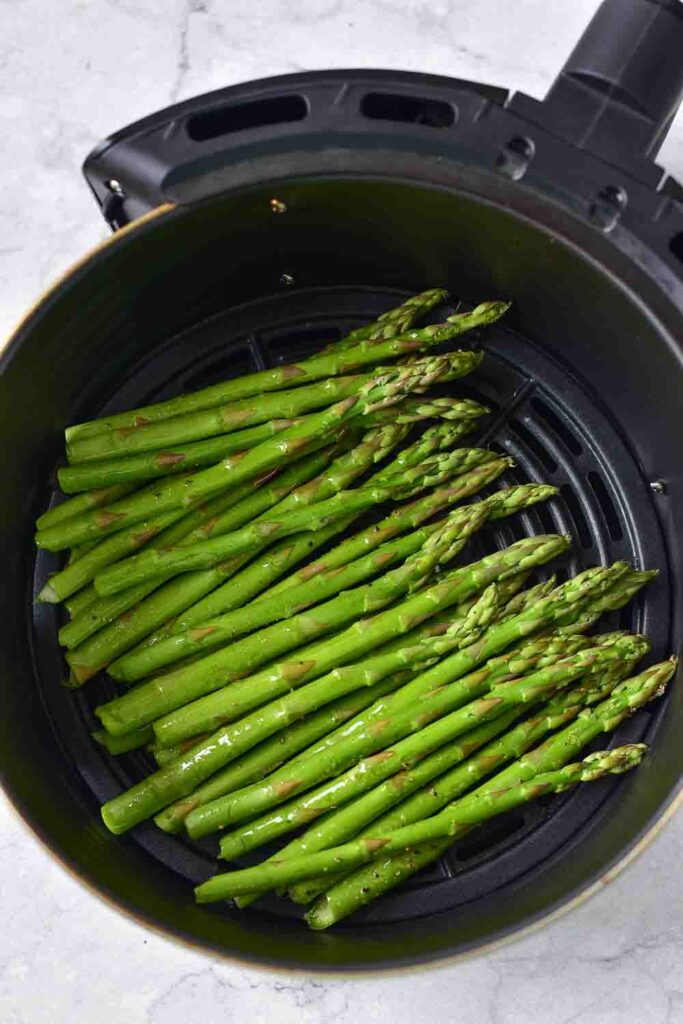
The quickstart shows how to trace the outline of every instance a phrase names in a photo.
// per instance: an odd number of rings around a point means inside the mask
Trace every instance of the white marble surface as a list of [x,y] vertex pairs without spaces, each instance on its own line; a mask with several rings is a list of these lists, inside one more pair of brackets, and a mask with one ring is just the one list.
[[[251,77],[328,66],[403,67],[497,82],[541,96],[597,5],[597,0],[390,0],[257,0],[248,5],[221,0],[0,0],[0,134],[3,152],[0,200],[0,338],[45,285],[106,233],[78,171],[83,156],[101,136],[176,99]],[[0,931],[0,1020],[5,1024],[86,1024],[123,1020],[128,1024],[261,1022],[411,1024],[647,1024],[683,1023],[683,902],[679,867],[683,859],[683,817],[679,816],[625,875],[583,907],[535,934],[487,956],[431,972],[377,980],[343,981],[281,976],[233,968],[177,946],[141,929],[100,903],[55,865],[5,804],[0,804],[0,879],[3,927]],[[683,180],[683,119],[679,115],[660,159]]]

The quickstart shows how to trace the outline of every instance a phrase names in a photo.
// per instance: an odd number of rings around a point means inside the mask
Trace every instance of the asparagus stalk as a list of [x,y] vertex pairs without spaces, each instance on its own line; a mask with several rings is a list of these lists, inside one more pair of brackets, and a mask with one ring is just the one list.
[[[121,713],[127,722],[125,731],[129,730],[128,716],[133,713],[139,725],[157,718],[158,738],[171,744],[185,736],[214,729],[264,702],[264,687],[253,688],[242,681],[226,689],[226,683],[302,643],[331,632],[370,611],[377,611],[426,579],[432,567],[453,557],[471,535],[486,519],[485,508],[474,506],[453,512],[426,540],[422,549],[409,557],[402,567],[391,570],[374,582],[347,591],[307,612],[303,612],[284,622],[278,622],[207,656],[150,681],[102,709],[104,724],[115,732],[120,729]],[[342,651],[349,646],[352,655],[360,642],[367,649],[365,637],[356,636],[365,628],[357,624],[342,634]],[[274,695],[279,695],[284,682],[286,690],[304,682],[303,678],[297,683],[290,679],[291,672],[285,668],[283,675],[276,671]],[[317,650],[315,660],[309,647],[299,654],[305,656],[311,673],[319,674],[326,669]],[[145,722],[138,722],[137,714],[143,714]],[[451,537],[450,546],[444,547],[445,539]],[[330,652],[339,644],[332,640]],[[110,725],[112,709],[116,715]],[[330,667],[340,663],[332,660]]]
[[[379,461],[404,437],[404,426],[392,425],[370,430],[359,444],[347,452],[343,452],[329,465],[330,457],[338,450],[339,445],[305,458],[282,472],[268,490],[261,488],[252,493],[233,509],[212,521],[211,532],[218,534],[237,528],[248,521],[263,519],[273,505],[282,514],[330,496],[366,471],[374,462]],[[170,619],[194,604],[240,570],[247,556],[220,563],[210,570],[186,574],[170,582],[143,601],[155,588],[155,584],[148,584],[132,614],[114,622],[89,642],[78,647],[66,657],[80,681],[88,678]],[[320,532],[307,542],[297,539],[271,568],[273,574],[265,578],[266,583],[324,543],[348,525],[344,519]],[[60,633],[60,640],[69,646],[73,634],[84,635],[73,622]],[[108,603],[116,605],[115,597],[103,599],[91,612],[86,624]],[[243,579],[233,590],[233,598],[239,598],[245,591]],[[166,534],[160,542],[172,546],[173,539]],[[126,602],[123,608],[114,609],[117,616],[132,606]],[[126,591],[124,595],[141,591],[141,587]],[[197,539],[197,533],[190,538],[185,533],[184,540]],[[252,584],[256,581],[252,573],[248,582]]]
[[375,505],[412,496],[423,489],[437,485],[452,477],[462,466],[462,453],[467,452],[469,465],[490,460],[495,456],[484,449],[461,449],[431,456],[420,465],[385,479],[378,485],[371,482],[360,488],[340,492],[325,501],[282,516],[275,511],[267,518],[215,538],[174,548],[152,549],[133,556],[99,573],[95,579],[96,590],[104,596],[115,593],[129,585],[194,569],[207,568],[238,555],[255,553],[274,540],[303,531],[323,528],[338,519],[357,515]]
[[[418,630],[411,633],[412,642],[393,651],[341,669],[331,677],[324,677],[285,696],[234,724],[224,735],[224,745],[230,748],[231,758],[237,759],[263,740],[312,711],[361,689],[376,691],[379,684],[389,677],[393,681],[387,693],[396,688],[398,672],[404,677],[409,676],[406,667],[413,670],[415,665],[438,656],[439,633],[431,635],[425,630]],[[183,817],[196,805],[196,797],[189,802],[184,800]],[[330,730],[334,723],[330,720]]]
[[[596,674],[590,674],[567,692],[561,692],[523,721],[510,728],[524,713],[525,707],[514,708],[509,713],[467,733],[460,743],[447,745],[389,778],[359,798],[320,819],[301,837],[290,842],[277,856],[293,856],[338,845],[349,839],[372,834],[375,830],[390,831],[432,815],[507,763],[519,757],[547,735],[574,720],[582,709],[603,699],[631,672],[638,660],[635,656]],[[289,895],[295,902],[308,903],[338,880],[327,878],[296,885]],[[424,852],[433,854],[432,844]],[[440,855],[448,844],[444,842]]]
[[99,599],[92,582],[64,601],[65,608],[72,619],[79,617]]
[[[166,450],[174,451],[177,446],[235,432],[240,434],[244,428],[264,425],[269,427],[262,440],[275,435],[280,430],[269,425],[280,420],[292,421],[308,413],[357,395],[361,389],[373,380],[373,373],[363,375],[334,377],[290,390],[255,396],[228,404],[188,413],[138,427],[125,427],[82,438],[77,437],[67,443],[67,454],[70,464]],[[253,446],[247,443],[232,450],[239,450]]]
[[153,740],[153,732],[150,726],[118,737],[112,737],[104,730],[96,730],[91,733],[93,739],[107,750],[111,755],[119,755],[149,745]]
[[[542,636],[513,651],[511,655],[490,661],[487,667],[499,666],[498,671],[513,668],[508,677],[528,672],[532,668],[552,664],[557,658],[557,643],[561,644],[570,627],[563,626],[555,630],[551,648],[546,650],[545,646],[549,641]],[[571,628],[578,631],[589,628],[602,611],[614,610],[627,602],[639,588],[646,584],[656,573],[647,572],[623,574],[606,593],[594,595],[590,607],[595,611],[592,616],[579,616]],[[407,877],[441,855],[448,844],[426,844],[423,849],[398,856],[386,864],[386,880],[388,888],[397,883],[391,880]],[[542,592],[554,581],[550,580],[509,599],[505,609],[506,615],[519,613],[543,596],[547,596]],[[638,659],[634,658],[629,661],[625,660],[605,673],[592,687],[592,699],[598,699],[605,688],[609,690],[615,681],[628,674]],[[324,883],[315,882],[297,887],[296,898],[305,903],[319,892],[327,888],[334,879],[326,879]],[[473,768],[469,764],[464,770],[464,776],[455,771],[452,776],[459,784],[468,778]],[[427,789],[425,799],[438,797],[443,791],[441,786]],[[321,744],[309,753],[318,757],[325,754],[326,747]],[[237,901],[240,906],[248,906],[255,897],[242,897]],[[398,826],[389,814],[380,820],[388,825]],[[380,701],[375,709],[376,714],[384,715],[383,705]],[[334,742],[345,735],[343,728],[334,735]],[[280,852],[281,857],[292,847],[296,849],[296,841]],[[355,731],[361,723],[354,720],[350,727]],[[389,781],[386,785],[391,792],[396,792]],[[377,873],[385,868],[384,864],[374,869]],[[436,753],[433,758],[438,761],[440,754]],[[372,807],[372,795],[367,797]],[[439,810],[443,802],[432,809]],[[402,772],[401,781],[407,777]],[[474,734],[468,732],[467,739]]]
[[[166,449],[79,463],[61,468],[58,472],[61,487],[66,493],[131,481],[147,481],[214,464],[229,455],[252,448],[295,424],[303,424],[304,417],[295,419],[276,419],[260,425],[203,440],[177,445],[172,449]],[[471,400],[451,398],[413,398],[409,396],[390,409],[380,409],[362,419],[364,425],[375,426],[390,422],[396,424],[409,424],[431,418],[437,418],[449,422],[453,436],[459,438],[474,428],[477,418],[489,411],[485,407]],[[110,503],[127,492],[111,495]],[[74,511],[84,511],[88,505]]]
[[[180,541],[196,528],[213,522],[227,510],[235,508],[235,516],[239,515],[237,507],[243,501],[250,503],[243,513],[248,515],[256,494],[261,496],[270,495],[274,501],[278,492],[274,490],[265,491],[261,494],[250,485],[222,492],[185,513],[184,517],[158,534],[150,543],[155,544],[172,544]],[[71,647],[75,646],[118,615],[126,611],[140,599],[140,588],[131,588],[130,592],[122,593],[104,603],[94,590],[94,585],[84,588],[94,596],[85,600],[85,607],[78,611],[77,617],[60,630],[59,639],[62,646]],[[328,450],[306,458],[281,475],[278,485],[284,485],[287,473],[314,472],[321,460],[330,459],[333,450],[331,445]],[[112,604],[114,608],[108,616],[107,611]]]
[[[148,682],[96,709],[105,727],[115,734],[129,731],[206,694],[210,693],[243,676],[265,662],[308,641],[331,632],[365,612],[381,608],[424,581],[439,562],[451,557],[459,550],[469,533],[485,520],[485,512],[476,509],[468,514],[448,519],[427,540],[420,551],[409,557],[403,565],[388,572],[373,582],[346,592],[317,607],[314,613],[302,613],[287,622],[277,622],[222,649]],[[262,703],[264,694],[258,689],[251,692],[251,702]],[[204,726],[190,731],[187,735],[205,731]],[[205,718],[203,707],[195,710]],[[231,719],[221,716],[220,723]]]
[[135,682],[160,670],[175,662],[197,654],[204,654],[224,646],[242,635],[284,619],[288,619],[360,583],[400,562],[418,550],[436,527],[430,526],[390,542],[347,566],[324,573],[320,573],[296,587],[284,591],[275,598],[254,602],[183,632],[171,635],[151,646],[141,648],[120,658],[109,666],[109,673],[113,678],[129,683]]
[[[415,674],[418,669],[404,669],[388,677],[373,686],[353,692],[350,697],[342,697],[325,706],[318,712],[308,715],[296,725],[283,730],[219,772],[198,788],[187,798],[165,809],[154,819],[159,826],[168,831],[177,831],[191,810],[263,777],[286,761],[295,762],[300,751],[303,758],[323,752],[336,742],[349,718],[353,729],[353,717],[386,693],[395,691]],[[443,618],[437,616],[409,633],[383,646],[379,653],[388,653],[423,639],[444,634],[456,621],[464,619],[480,597],[475,596],[464,602]],[[527,573],[521,573],[495,585],[499,599],[506,610],[510,600],[524,584]],[[339,706],[345,710],[343,714],[336,713]],[[374,692],[376,696],[369,699],[369,694]],[[313,746],[315,740],[321,741]]]
[[[253,482],[215,496],[187,513],[184,518],[160,533],[150,542],[154,545],[171,545],[184,541],[194,530],[203,530],[205,537],[215,531],[235,529],[283,500],[294,489],[328,466],[338,447],[331,445],[294,463],[286,469],[273,481],[266,481],[261,487],[255,487]],[[134,628],[133,619],[129,616],[125,619],[118,618],[140,602],[158,586],[159,580],[153,584],[131,587],[111,598],[98,598],[88,606],[85,612],[60,630],[59,638],[62,645],[71,648],[77,647],[103,627],[113,623],[107,636],[117,635],[120,629],[125,635]],[[209,579],[202,579],[203,590],[199,588],[197,578],[183,577],[177,590],[182,593],[189,591],[185,604],[180,604],[178,612],[207,592],[211,585],[216,586],[225,579],[229,566],[218,566]],[[74,664],[102,666],[94,659],[102,637],[91,642],[94,646],[80,648]]]
[[[568,545],[566,538],[551,535],[525,539],[504,550],[449,574],[448,578],[415,594],[395,607],[351,627],[338,636],[298,651],[296,660],[279,662],[246,679],[232,683],[232,717],[237,718],[258,704],[263,703],[322,674],[335,666],[354,659],[412,628],[440,610],[461,602],[495,580],[504,579],[540,564],[561,553]],[[102,810],[103,819],[112,832],[122,832],[188,794],[227,763],[229,755],[221,743],[221,729],[183,761],[182,768],[172,765],[160,770],[141,783],[107,803]],[[135,715],[121,715],[120,708],[110,704],[99,709],[99,715],[109,732],[121,734],[137,726],[136,718],[159,717],[153,698],[145,707],[135,709]],[[416,582],[421,570],[414,562]],[[148,684],[143,684],[136,689],[139,694]],[[221,682],[226,681],[223,669]]]
[[[255,818],[221,839],[221,857],[228,860],[308,823],[315,817],[351,800],[417,759],[430,753],[476,726],[523,704],[535,703],[583,675],[630,656],[634,647],[642,654],[647,650],[644,639],[627,637],[598,646],[592,645],[520,679],[508,681],[489,688],[479,680],[468,677],[425,698],[413,710],[388,716],[382,720],[382,729],[358,733],[329,751],[327,757],[317,762],[299,762],[293,770],[286,765],[270,778],[206,806],[188,816],[186,823],[189,834],[194,837],[227,825]],[[306,793],[311,787],[327,779],[333,782]],[[289,796],[298,793],[306,794],[285,804]],[[199,834],[197,819],[201,815],[202,825]]]
[[531,780],[505,789],[499,788],[437,816],[385,835],[355,841],[301,858],[279,861],[275,859],[255,867],[215,876],[194,889],[197,902],[204,903],[227,899],[245,893],[262,892],[327,873],[338,872],[341,868],[354,867],[421,843],[455,835],[463,829],[473,826],[547,793],[559,793],[581,782],[594,781],[608,774],[620,774],[638,765],[646,749],[644,744],[632,744],[589,755],[584,761],[551,771],[536,773]]
[[166,512],[178,507],[188,507],[205,497],[230,486],[235,487],[283,465],[290,459],[317,448],[339,430],[346,421],[371,412],[376,408],[394,404],[409,391],[427,386],[451,370],[459,357],[453,355],[446,357],[432,357],[421,360],[408,367],[400,367],[375,378],[358,393],[306,418],[304,423],[289,427],[274,438],[236,456],[228,457],[213,467],[198,471],[181,480],[173,478],[159,482],[152,493],[125,498],[105,508],[70,519],[37,535],[37,544],[50,550],[57,550],[94,537],[100,537],[143,519],[151,512]]
[[[411,676],[410,670],[403,670],[381,680],[373,686],[363,687],[328,704],[318,711],[273,735],[211,777],[188,796],[164,809],[155,816],[155,823],[165,831],[174,833],[180,831],[189,812],[206,803],[257,780],[278,767],[298,752],[307,750],[316,740],[331,734],[339,727],[378,699],[402,686]],[[158,747],[157,753],[176,749]]]
[[[479,672],[483,680],[501,664],[493,657],[516,642],[544,628],[578,619],[577,630],[587,628],[587,623],[579,621],[588,601],[593,608],[608,588],[618,587],[620,580],[628,576],[628,569],[625,563],[616,563],[608,569],[591,569],[566,582],[544,599],[493,625],[479,642],[452,654],[433,667],[424,672],[386,701],[378,703],[353,722],[353,733],[372,729],[374,721],[381,721],[398,711],[410,709],[427,694],[468,673],[476,672],[478,666],[485,665]],[[523,659],[542,655],[547,641],[542,635],[529,649],[523,648],[519,659],[512,661],[513,674],[520,675],[532,667]],[[509,662],[504,658],[501,669],[508,672]],[[314,755],[317,760],[322,752],[316,749]],[[510,657],[517,659],[514,648]]]
[[[300,363],[277,367],[222,382],[204,389],[159,403],[94,421],[69,427],[65,433],[68,442],[123,427],[136,428],[171,417],[250,397],[305,384],[354,371],[363,366],[374,365],[415,352],[454,338],[470,329],[487,325],[499,319],[509,307],[509,302],[485,302],[471,311],[450,317],[446,322],[406,333],[379,343],[372,339],[359,342],[356,346],[340,353],[318,354]],[[476,356],[468,364],[472,369],[478,360]]]
[[[445,507],[472,493],[489,483],[507,467],[506,459],[496,459],[460,476],[447,487],[398,510],[377,526],[363,530],[328,553],[323,560],[308,565],[299,573],[287,575],[289,568],[302,561],[303,557],[321,546],[316,539],[324,534],[325,542],[334,534],[343,532],[352,520],[345,520],[326,531],[284,539],[269,549],[264,557],[253,561],[236,576],[187,609],[179,618],[167,621],[162,632],[150,635],[144,642],[145,647],[154,645],[167,635],[181,632],[240,606],[265,591],[270,595],[309,578],[315,572],[342,566],[379,546],[383,542],[420,523]],[[441,425],[425,432],[423,438],[425,455],[449,447],[450,425]],[[539,485],[527,485],[527,504],[542,500],[556,493],[554,489]],[[389,465],[399,470],[401,454]],[[282,578],[282,582],[267,589],[273,581]],[[381,470],[372,480],[377,481],[385,471]],[[318,491],[317,500],[326,495]]]
[[[343,695],[362,687],[367,687],[404,668],[431,663],[439,657],[442,650],[452,649],[460,640],[463,624],[457,619],[452,629],[433,631],[429,626],[410,631],[408,635],[385,647],[372,657],[349,665],[341,666],[317,679],[286,694],[235,723],[225,734],[225,741],[235,758],[255,743],[295,720]],[[172,745],[186,733],[180,725],[175,728],[161,729],[156,736],[161,745]],[[479,611],[471,610],[467,619],[467,627],[470,633],[484,628],[475,616]],[[485,609],[495,608],[494,599],[485,592]]]
[[[215,464],[229,455],[255,447],[292,426],[303,422],[303,418],[290,419],[279,419],[240,431],[160,450],[79,463],[58,469],[58,478],[62,490],[68,493],[75,493],[91,488],[99,488],[130,483],[132,489],[136,481],[147,481]],[[120,495],[113,495],[106,504],[112,503]]]
[[[76,481],[82,485],[83,479],[90,480],[86,463],[101,467],[104,461],[115,467],[125,457],[132,458],[147,454],[150,465],[162,470],[177,466],[206,465],[215,462],[231,452],[245,450],[263,442],[295,424],[301,425],[303,415],[350,397],[354,397],[377,376],[371,373],[357,376],[333,378],[290,391],[278,392],[161,421],[138,429],[124,428],[74,441],[67,446],[68,458],[73,465],[59,472],[60,484],[66,489]],[[489,411],[479,403],[468,399],[430,397],[398,402],[395,422],[411,423],[428,418],[455,420],[476,418]]]
[[[492,794],[498,789],[528,782],[539,771],[555,770],[580,753],[585,746],[598,736],[614,729],[635,710],[661,694],[675,670],[676,658],[652,667],[618,685],[609,697],[594,708],[583,710],[575,721],[539,747],[493,777],[469,795],[448,805],[443,814]],[[315,928],[324,928],[343,918],[397,884],[443,853],[452,840],[444,840],[417,847],[410,856],[407,852],[393,855],[375,866],[375,872],[363,867],[337,883],[311,907],[307,915],[308,924]],[[388,826],[392,831],[435,810],[444,806],[441,800],[421,802],[418,794],[406,803],[405,816],[402,812],[403,805],[376,824],[383,831]],[[446,793],[458,794],[457,779],[452,778],[445,788]]]
[[70,518],[81,514],[89,510],[113,503],[136,489],[137,484],[132,483],[128,484],[118,484],[90,491],[67,500],[49,509],[38,518],[36,525],[39,530],[45,529],[61,523]]
[[[159,638],[155,644],[137,649],[111,665],[109,671],[114,678],[129,682],[137,681],[182,658],[215,649],[226,644],[241,634],[293,615],[364,580],[416,552],[438,526],[434,523],[386,543],[375,550],[343,566],[317,572],[296,585],[215,619],[210,619],[183,632],[175,632],[165,639]],[[483,504],[486,510],[498,508],[498,513],[513,514],[538,497],[539,489],[532,484],[502,491]],[[470,511],[466,505],[459,514],[466,518]]]
[[185,509],[177,509],[171,512],[153,517],[106,538],[76,560],[72,560],[60,571],[51,577],[38,594],[37,602],[57,603],[63,601],[91,582],[100,570],[139,550],[160,534],[164,530],[188,514]]
[[370,323],[354,330],[338,341],[330,344],[323,350],[325,353],[346,351],[364,340],[378,341],[392,338],[404,333],[413,326],[417,319],[423,316],[449,296],[446,290],[437,288],[428,290],[411,297],[399,306],[389,310]]

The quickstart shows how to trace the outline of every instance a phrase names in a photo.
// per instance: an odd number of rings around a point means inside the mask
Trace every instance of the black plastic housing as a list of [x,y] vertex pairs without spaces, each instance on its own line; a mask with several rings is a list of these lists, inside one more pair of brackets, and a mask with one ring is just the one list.
[[[619,622],[646,631],[657,659],[680,647],[683,588],[683,480],[681,453],[683,362],[683,208],[680,188],[642,157],[623,167],[599,154],[593,137],[585,148],[543,125],[542,105],[468,82],[399,73],[341,71],[252,83],[172,108],[115,136],[88,158],[85,174],[110,221],[121,226],[164,200],[178,204],[125,229],[67,276],[31,313],[2,357],[0,427],[15,440],[5,451],[2,532],[7,571],[2,591],[4,630],[0,651],[0,757],[6,789],[23,815],[57,855],[100,893],[145,921],[207,949],[250,962],[313,970],[369,969],[431,962],[484,946],[518,931],[588,892],[643,845],[680,799],[683,758],[678,726],[683,707],[680,687],[622,727],[616,738],[652,740],[652,752],[634,776],[585,788],[484,836],[468,856],[455,854],[436,871],[326,935],[309,932],[280,900],[244,912],[194,905],[190,885],[213,871],[211,850],[161,835],[150,824],[116,839],[100,823],[98,805],[146,769],[137,756],[112,760],[91,743],[92,709],[110,685],[102,678],[76,695],[62,688],[55,610],[31,602],[56,560],[33,553],[31,524],[52,498],[64,424],[200,386],[220,377],[295,358],[410,291],[442,284],[458,299],[513,297],[514,308],[504,326],[489,333],[483,368],[458,387],[495,407],[485,439],[517,457],[517,479],[549,479],[561,486],[560,500],[482,537],[483,547],[499,546],[524,533],[566,529],[576,541],[564,571],[619,557],[662,569],[660,578]],[[653,140],[670,115],[671,82],[648,108]],[[675,6],[638,0],[637,7],[656,8],[677,20]],[[614,92],[607,106],[624,103]]]

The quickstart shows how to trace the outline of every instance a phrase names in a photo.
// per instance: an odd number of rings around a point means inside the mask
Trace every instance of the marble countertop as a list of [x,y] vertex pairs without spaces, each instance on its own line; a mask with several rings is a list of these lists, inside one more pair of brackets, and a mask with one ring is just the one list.
[[[176,100],[248,78],[330,66],[364,66],[406,68],[499,83],[541,97],[597,5],[597,0],[518,0],[513,5],[494,0],[262,0],[245,6],[217,0],[0,0],[0,136],[3,140],[2,199],[0,203],[0,338],[42,289],[107,232],[78,172],[84,155],[103,135]],[[342,981],[268,974],[222,964],[150,933],[96,900],[52,861],[4,801],[0,805],[0,886],[4,924],[0,934],[0,1020],[7,1024],[75,1024],[124,1020],[129,1024],[229,1024],[234,1021],[322,1024],[416,1024],[651,1024],[683,1024],[683,888],[679,881],[683,854],[683,816],[678,816],[628,871],[585,905],[537,932],[494,953],[433,971],[375,980]],[[661,153],[661,162],[683,181],[683,118],[679,115]]]

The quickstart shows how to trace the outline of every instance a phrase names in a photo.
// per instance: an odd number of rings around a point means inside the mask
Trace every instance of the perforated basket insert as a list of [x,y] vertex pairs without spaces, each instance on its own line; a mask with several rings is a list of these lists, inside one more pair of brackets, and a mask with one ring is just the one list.
[[[478,435],[470,435],[463,443],[487,444],[512,455],[518,465],[499,482],[547,481],[560,487],[560,498],[484,529],[460,557],[467,562],[531,533],[559,532],[570,534],[574,542],[568,557],[543,572],[558,571],[561,579],[592,564],[627,559],[637,567],[660,567],[662,577],[620,613],[605,617],[601,626],[646,632],[652,644],[652,658],[664,657],[670,648],[667,558],[648,488],[618,426],[596,396],[541,344],[536,344],[498,324],[481,335],[487,353],[478,372],[449,386],[453,392],[481,400],[493,410]],[[78,410],[82,419],[154,402],[228,377],[303,358],[404,298],[403,294],[366,288],[295,290],[231,310],[172,338],[133,368],[103,408]],[[586,836],[608,810],[616,790],[624,781],[608,779],[562,796],[541,800],[491,822],[464,838],[438,863],[354,917],[354,922],[391,922],[461,905],[513,882],[545,862],[565,844]],[[41,693],[56,732],[87,784],[94,803],[102,803],[147,774],[153,763],[141,752],[113,758],[91,740],[90,731],[98,726],[92,708],[115,693],[114,684],[102,675],[74,693],[58,685],[65,671],[57,640],[60,610],[36,603],[33,614],[33,647]],[[139,827],[125,840],[140,844],[148,854],[187,880],[188,888],[215,871],[216,842],[213,837],[198,843],[165,834],[149,823]],[[611,737],[612,744],[648,739],[665,709],[661,701],[653,711],[642,710]],[[262,900],[250,911],[297,918],[302,911],[287,901],[271,897]],[[34,594],[59,564],[59,557],[41,551],[36,558]],[[479,336],[467,335],[467,344],[478,344]],[[435,317],[455,311],[446,306]]]

